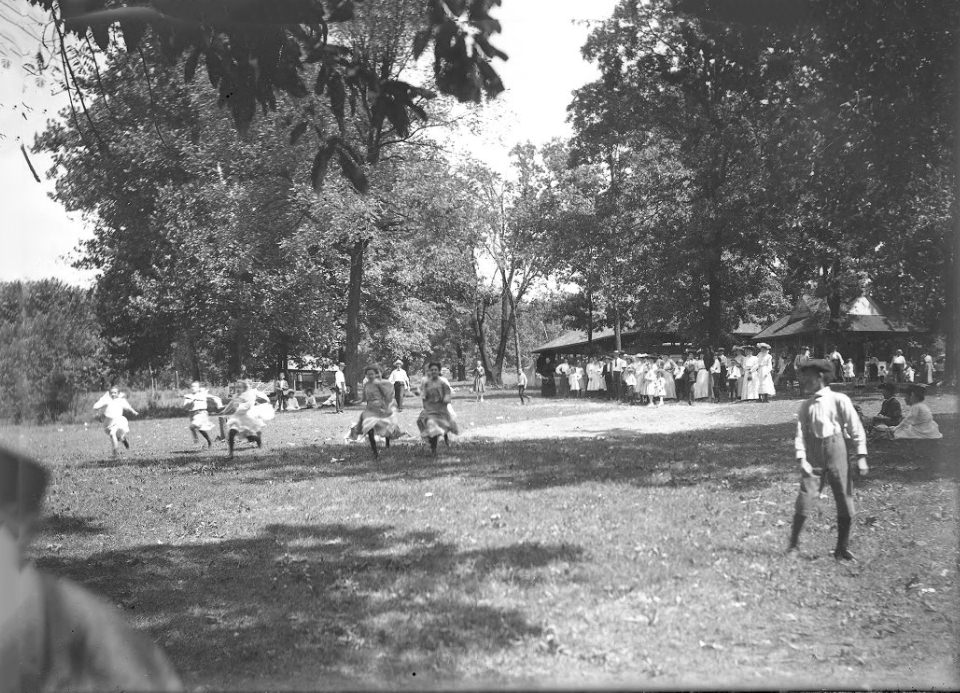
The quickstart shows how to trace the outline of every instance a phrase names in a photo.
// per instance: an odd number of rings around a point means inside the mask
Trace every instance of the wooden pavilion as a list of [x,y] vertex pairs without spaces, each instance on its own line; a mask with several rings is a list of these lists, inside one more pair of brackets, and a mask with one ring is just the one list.
[[821,298],[802,297],[789,314],[780,318],[752,337],[752,341],[769,343],[774,351],[786,351],[794,355],[803,346],[809,346],[814,356],[825,356],[835,345],[844,358],[852,357],[860,373],[867,358],[875,355],[881,360],[888,360],[897,348],[903,349],[908,358],[909,339],[926,333],[892,310],[866,295],[862,295],[840,307],[839,332],[830,325],[830,310],[826,300]]

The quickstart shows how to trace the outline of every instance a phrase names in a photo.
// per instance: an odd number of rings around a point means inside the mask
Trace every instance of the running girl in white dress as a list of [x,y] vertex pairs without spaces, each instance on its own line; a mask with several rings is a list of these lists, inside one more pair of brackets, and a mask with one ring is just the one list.
[[199,381],[193,381],[191,385],[191,391],[184,395],[184,406],[190,414],[191,419],[189,427],[194,443],[199,443],[198,434],[206,441],[206,447],[211,447],[212,442],[208,433],[214,429],[208,413],[208,403],[209,393],[201,387]]
[[107,391],[93,406],[94,410],[104,409],[102,413],[105,419],[105,430],[111,441],[113,457],[119,455],[119,446],[121,442],[128,450],[130,446],[127,437],[129,433],[129,422],[123,413],[128,412],[134,416],[138,415],[116,386]]
[[225,409],[223,413],[231,415],[227,421],[228,431],[228,459],[233,459],[236,437],[240,435],[246,438],[249,442],[256,444],[258,448],[262,447],[262,430],[266,423],[274,418],[275,414],[274,408],[266,394],[253,388],[249,381],[239,381],[238,386],[238,395]]

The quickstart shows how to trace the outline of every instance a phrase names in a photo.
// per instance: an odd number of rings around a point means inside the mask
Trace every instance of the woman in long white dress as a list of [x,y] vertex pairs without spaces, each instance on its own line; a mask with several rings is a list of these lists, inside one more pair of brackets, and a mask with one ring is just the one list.
[[405,435],[399,427],[394,400],[394,388],[390,382],[381,378],[379,366],[368,366],[365,370],[365,380],[363,384],[363,397],[365,407],[355,425],[350,429],[349,436],[353,441],[367,435],[375,460],[379,457],[377,437],[385,438],[385,447],[390,448],[390,440]]
[[598,361],[596,357],[591,357],[587,365],[587,392],[602,392],[606,390],[605,382],[602,373],[602,366]]
[[743,374],[741,378],[741,401],[760,400],[760,383],[759,362],[758,357],[753,354],[753,346],[749,345],[744,345],[744,352],[745,355],[742,362],[742,368]]
[[710,398],[710,389],[711,377],[704,360],[702,350],[697,352],[695,361],[696,367],[696,379],[694,383],[694,388],[693,399],[696,400]]
[[128,412],[134,416],[138,415],[117,387],[112,387],[93,406],[94,410],[102,409],[105,422],[104,428],[111,441],[113,457],[119,455],[119,446],[121,442],[125,448],[129,449],[130,445],[128,439],[130,430],[128,421],[124,414]]
[[438,362],[430,362],[427,369],[428,376],[421,386],[423,407],[417,421],[421,436],[429,441],[432,454],[436,456],[439,437],[443,436],[445,443],[449,445],[448,433],[460,434],[454,413],[451,406],[452,398],[452,390],[448,382],[440,374],[442,365]]
[[773,376],[774,370],[773,359],[769,352],[770,346],[765,343],[759,343],[758,346],[760,352],[757,358],[758,364],[759,388],[758,392],[761,402],[768,403],[770,396],[776,394],[775,386]]
[[268,395],[252,387],[250,381],[245,380],[238,383],[238,395],[225,409],[223,413],[230,415],[227,420],[228,434],[228,459],[233,459],[236,439],[238,435],[246,438],[248,442],[254,443],[258,448],[262,447],[262,431],[265,425],[275,417],[275,411]]
[[677,367],[676,363],[666,354],[660,356],[657,362],[658,369],[662,370],[664,374],[664,399],[677,399],[675,380],[675,374]]

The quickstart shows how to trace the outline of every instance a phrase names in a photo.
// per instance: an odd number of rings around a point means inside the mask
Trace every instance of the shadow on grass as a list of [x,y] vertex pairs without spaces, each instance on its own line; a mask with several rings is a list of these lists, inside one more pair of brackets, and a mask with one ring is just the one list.
[[[463,441],[432,459],[421,445],[396,446],[374,463],[366,450],[356,445],[341,462],[329,462],[328,449],[306,448],[263,456],[249,463],[239,462],[239,470],[251,472],[244,480],[250,483],[310,481],[319,478],[359,476],[383,480],[460,476],[485,480],[495,489],[535,489],[595,482],[616,482],[634,485],[675,487],[712,484],[737,491],[760,490],[776,482],[793,479],[795,423],[664,434],[641,434],[629,429],[610,429],[602,437],[495,442]],[[960,414],[937,416],[945,437],[937,441],[910,440],[870,443],[870,463],[873,470],[864,483],[876,480],[923,482],[938,478],[958,478],[958,468],[954,461],[960,452],[960,438],[957,434]]]
[[294,687],[315,688],[329,676],[365,681],[456,677],[456,661],[469,653],[501,650],[520,638],[541,635],[540,626],[527,622],[519,609],[493,607],[480,601],[481,581],[493,576],[505,582],[528,582],[550,563],[581,561],[582,548],[567,544],[520,543],[502,547],[460,551],[429,530],[396,535],[390,526],[304,525],[273,524],[252,538],[194,545],[151,545],[100,553],[79,559],[48,557],[39,562],[43,568],[88,585],[127,608],[129,614],[145,618],[188,682],[205,682],[223,688],[275,679]]
[[92,518],[66,515],[58,513],[43,517],[38,530],[43,534],[99,534],[107,532],[100,523],[91,522]]
[[[162,457],[155,460],[132,459],[121,463],[142,466],[194,467],[198,464],[217,467],[213,472],[239,473],[246,484],[294,483],[333,478],[354,477],[375,481],[413,480],[455,476],[485,481],[490,489],[536,489],[599,482],[625,483],[640,487],[662,486],[675,487],[709,484],[737,491],[757,491],[777,482],[791,479],[795,469],[793,442],[796,424],[781,423],[652,435],[625,428],[611,429],[592,437],[503,441],[466,440],[441,451],[437,458],[429,456],[427,446],[412,436],[382,453],[378,462],[373,460],[365,443],[348,446],[303,446],[261,451],[242,450],[233,461],[210,457]],[[953,461],[960,453],[959,414],[937,415],[944,439],[870,442],[871,475],[864,483],[877,479],[908,483],[958,477],[958,468]]]

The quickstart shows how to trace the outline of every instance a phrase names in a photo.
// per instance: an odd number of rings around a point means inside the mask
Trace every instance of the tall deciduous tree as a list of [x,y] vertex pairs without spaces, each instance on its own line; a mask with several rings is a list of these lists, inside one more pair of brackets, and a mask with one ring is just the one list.
[[[476,165],[469,170],[468,178],[477,218],[480,263],[491,262],[499,282],[500,316],[498,338],[489,378],[499,385],[502,380],[502,372],[511,335],[514,340],[513,348],[515,361],[520,363],[522,350],[516,325],[518,308],[535,283],[553,270],[553,259],[549,252],[552,246],[548,241],[551,231],[540,215],[542,198],[550,183],[547,170],[536,147],[530,144],[521,144],[511,150],[513,180],[507,180],[484,166]],[[483,328],[483,293],[481,295],[474,324],[482,359],[485,351]]]
[[[671,11],[670,3],[647,3],[631,0],[620,3],[612,17],[593,33],[584,49],[585,56],[598,62],[602,75],[600,82],[583,88],[573,106],[580,148],[594,149],[590,156],[610,168],[610,200],[618,199],[636,171],[624,165],[623,143],[637,151],[648,146],[650,137],[674,144],[671,152],[687,174],[670,182],[681,186],[665,193],[682,198],[688,212],[682,225],[671,228],[672,247],[684,261],[698,334],[718,342],[725,331],[726,304],[734,293],[730,276],[737,268],[758,262],[764,253],[754,201],[760,188],[757,105],[762,95],[764,60],[755,37],[738,31],[714,32]],[[630,235],[630,227],[619,224],[614,235]]]
[[[75,127],[87,129],[87,135],[105,153],[115,142],[98,131],[87,111],[88,85],[78,71],[98,51],[108,51],[122,43],[130,53],[137,52],[144,61],[143,45],[156,46],[169,66],[183,58],[184,81],[191,82],[199,66],[204,68],[221,106],[226,105],[241,132],[253,121],[258,105],[266,111],[277,109],[278,93],[294,98],[323,94],[336,117],[340,140],[335,144],[342,173],[361,191],[368,184],[363,169],[357,166],[358,153],[346,141],[348,130],[345,115],[347,107],[363,92],[378,93],[380,104],[391,119],[417,113],[418,87],[372,68],[355,54],[356,45],[330,38],[344,35],[336,30],[375,3],[350,0],[192,0],[144,0],[140,2],[117,0],[28,0],[49,14],[53,30],[48,44],[40,47],[37,69],[58,65],[71,96],[71,109]],[[429,0],[417,4],[417,16],[404,37],[416,58],[432,46],[434,80],[438,89],[463,101],[480,101],[483,96],[495,96],[504,88],[490,61],[507,56],[490,44],[501,25],[488,13],[500,0]],[[330,160],[330,142],[320,143],[314,157]],[[316,181],[324,171],[315,165],[311,175]]]
[[36,282],[18,282],[0,283],[0,417],[17,421],[51,421],[69,409],[76,392],[98,384],[104,363],[98,326],[91,293],[87,290],[67,286],[54,279]]

